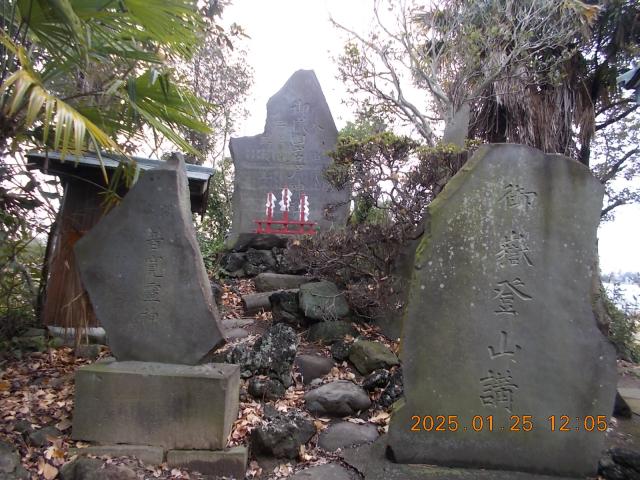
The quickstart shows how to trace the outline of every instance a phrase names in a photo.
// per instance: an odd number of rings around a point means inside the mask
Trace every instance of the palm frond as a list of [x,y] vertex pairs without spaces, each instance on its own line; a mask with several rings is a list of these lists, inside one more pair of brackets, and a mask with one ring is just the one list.
[[[102,0],[70,0],[74,10],[80,19],[91,25],[91,35],[97,38],[105,49],[125,54],[125,58],[133,58],[144,54],[146,62],[150,57],[150,52],[139,47],[135,47],[136,43],[153,42],[163,45],[170,51],[176,52],[184,58],[190,58],[199,40],[198,33],[202,29],[203,21],[198,11],[196,0],[122,0],[118,2]],[[97,45],[91,44],[94,50]],[[156,55],[156,60],[160,57]]]
[[197,155],[201,154],[178,133],[179,127],[186,127],[192,130],[204,133],[210,133],[210,128],[199,119],[204,118],[207,110],[213,106],[197,97],[187,90],[171,83],[167,74],[156,77],[152,71],[148,71],[120,90],[124,97],[133,110],[133,113],[143,118],[148,124],[186,152]]
[[[49,144],[51,148],[60,150],[62,158],[71,152],[78,156],[85,150],[88,140],[98,148],[120,151],[115,142],[104,132],[86,117],[64,101],[48,92],[34,73],[27,68],[21,68],[10,76],[0,87],[0,95],[9,95],[8,108],[8,115],[16,118],[21,117],[21,122],[26,130],[39,118],[43,126],[43,143]],[[54,132],[54,138],[52,143],[48,142],[50,130]],[[103,165],[102,170],[105,181],[109,181]],[[41,114],[44,106],[44,115]]]
[[82,61],[88,61],[87,38],[86,26],[77,15],[70,0],[51,0],[46,2],[30,0],[16,0],[20,20],[28,26],[29,38],[36,41],[39,45],[45,47],[51,56],[60,62],[65,62],[74,57]]
[[[34,124],[43,131],[43,140],[53,148],[61,148],[63,156],[70,151],[79,152],[88,144],[95,143],[97,149],[117,150],[116,143],[108,138],[132,139],[144,133],[142,126],[146,124],[186,152],[199,154],[179,133],[187,129],[202,132],[211,131],[203,121],[211,107],[180,84],[171,84],[169,72],[162,67],[174,56],[189,57],[198,45],[204,25],[196,0],[13,0],[17,6],[21,23],[27,26],[28,44],[37,45],[39,51],[45,52],[46,61],[40,63],[30,59],[23,48],[18,49],[7,35],[1,34],[0,39],[15,51],[20,66],[3,85],[8,108],[4,113],[20,119],[25,129]],[[96,65],[109,65],[118,64],[122,68],[114,77],[101,84],[104,73],[93,74]],[[77,72],[82,72],[83,91],[69,95],[70,105],[61,98],[70,81],[77,81]]]

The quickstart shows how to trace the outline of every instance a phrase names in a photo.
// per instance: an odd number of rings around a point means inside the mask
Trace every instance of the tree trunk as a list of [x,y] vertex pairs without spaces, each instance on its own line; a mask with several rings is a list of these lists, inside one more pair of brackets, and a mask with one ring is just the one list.
[[468,103],[464,103],[460,108],[447,119],[443,135],[442,144],[453,144],[461,149],[465,149],[465,144],[468,137],[470,118],[470,107]]

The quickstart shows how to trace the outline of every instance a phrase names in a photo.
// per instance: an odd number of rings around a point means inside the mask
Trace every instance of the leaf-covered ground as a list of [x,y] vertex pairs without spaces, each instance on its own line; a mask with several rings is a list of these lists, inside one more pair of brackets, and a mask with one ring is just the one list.
[[[70,439],[74,394],[74,373],[80,367],[91,362],[75,357],[71,348],[65,347],[46,352],[25,354],[21,359],[13,358],[0,363],[0,440],[10,443],[18,449],[24,466],[34,479],[41,478],[52,480],[58,477],[61,466],[74,458],[69,455],[69,447],[82,447],[88,445]],[[317,435],[300,451],[298,461],[266,466],[252,460],[247,471],[247,478],[281,478],[307,466],[335,460],[335,456],[315,447]],[[244,384],[241,389],[240,412],[229,439],[229,445],[247,445],[250,432],[263,422],[264,404],[247,395]],[[166,464],[156,467],[147,467],[133,459],[103,457],[105,463],[123,465],[135,471],[139,478],[202,478],[197,472],[169,468]],[[239,280],[223,287],[222,312],[223,318],[239,318],[243,315],[240,296],[255,290],[251,280]],[[295,371],[293,384],[286,392],[285,397],[271,404],[277,411],[304,410],[303,397],[305,390],[299,374]],[[255,323],[247,328],[251,335],[226,346],[240,343],[253,344],[272,322],[270,312],[254,315]],[[388,427],[389,412],[370,410],[359,417],[344,419],[355,423],[374,422],[383,431]],[[41,447],[33,445],[25,431],[41,429],[48,426],[54,426],[63,433],[60,437],[48,437]],[[360,380],[359,375],[346,363],[339,364],[323,379],[324,383],[337,379]],[[381,341],[396,352],[398,347],[371,327],[356,325],[362,336]],[[330,358],[329,348],[305,342],[300,331],[300,352],[321,354]],[[318,433],[329,425],[330,418],[314,418]],[[105,347],[99,357],[109,356],[110,352]],[[372,401],[381,393],[373,392]]]

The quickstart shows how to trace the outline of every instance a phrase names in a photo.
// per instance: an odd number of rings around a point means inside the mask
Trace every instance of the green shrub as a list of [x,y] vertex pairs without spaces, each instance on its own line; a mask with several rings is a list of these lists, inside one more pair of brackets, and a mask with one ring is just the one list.
[[24,329],[37,324],[36,312],[35,310],[44,253],[44,247],[41,242],[25,235],[12,238],[0,231],[0,340],[9,339],[18,334]]
[[216,269],[216,255],[225,249],[225,238],[231,227],[232,212],[231,207],[231,187],[233,180],[231,158],[225,157],[221,163],[217,166],[210,180],[209,192],[206,211],[202,219],[196,219],[197,237],[206,268],[210,275],[214,274]]
[[628,302],[624,297],[619,285],[615,284],[613,291],[610,295],[606,292],[601,293],[604,301],[605,308],[611,320],[609,326],[609,337],[616,347],[620,357],[636,362],[640,362],[640,346],[637,341],[637,337],[639,330],[639,316],[636,304]]

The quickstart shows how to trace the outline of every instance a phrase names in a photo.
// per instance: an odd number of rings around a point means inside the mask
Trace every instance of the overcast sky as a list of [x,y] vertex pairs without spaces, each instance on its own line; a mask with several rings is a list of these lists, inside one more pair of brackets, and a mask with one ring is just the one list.
[[276,93],[297,69],[311,69],[315,71],[339,130],[352,117],[342,103],[345,98],[343,85],[336,79],[337,70],[331,58],[339,53],[342,43],[340,34],[329,22],[330,13],[338,21],[362,30],[368,27],[372,0],[272,0],[267,2],[259,0],[235,0],[234,4],[225,9],[223,19],[228,23],[235,22],[242,26],[250,38],[244,44],[248,54],[248,62],[254,70],[254,86],[247,104],[250,115],[245,121],[240,123],[237,136],[254,135],[262,132],[266,118],[266,104],[269,97]]
[[[320,83],[339,130],[352,117],[348,109],[342,103],[347,97],[341,82],[336,79],[337,70],[332,59],[340,53],[344,38],[329,22],[330,15],[339,22],[359,32],[367,30],[371,23],[371,0],[236,0],[224,13],[224,23],[235,22],[242,26],[250,37],[244,44],[248,54],[248,62],[254,70],[254,84],[246,106],[250,113],[247,119],[239,123],[235,136],[255,135],[263,132],[266,115],[266,104],[269,98],[279,90],[290,76],[298,69],[314,69]],[[616,209],[616,220],[602,225],[599,231],[599,245],[601,260],[601,268],[604,272],[615,271],[640,271],[640,206],[627,206]]]

